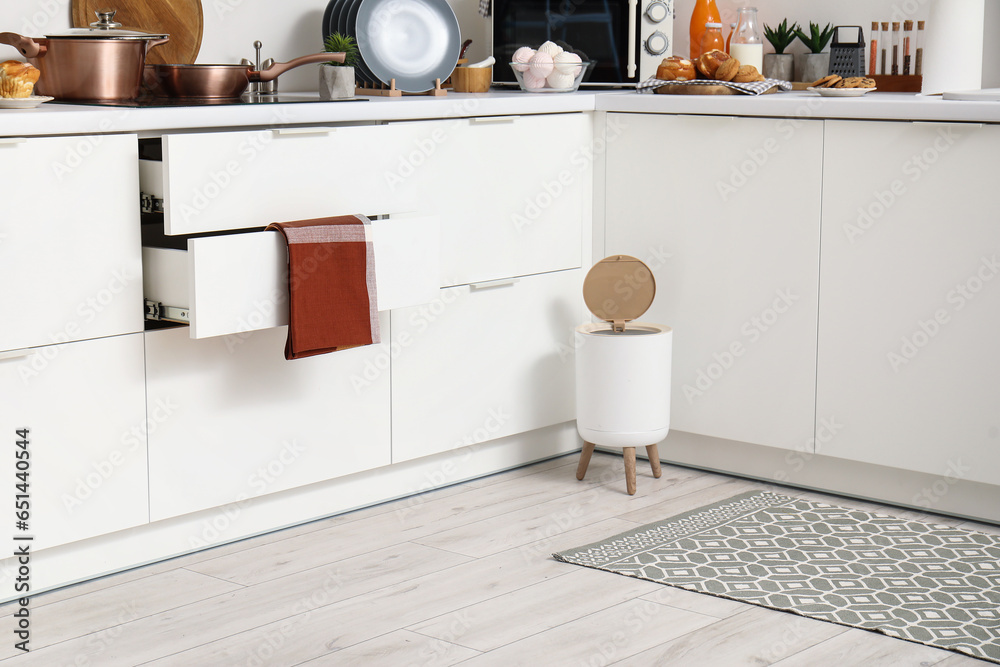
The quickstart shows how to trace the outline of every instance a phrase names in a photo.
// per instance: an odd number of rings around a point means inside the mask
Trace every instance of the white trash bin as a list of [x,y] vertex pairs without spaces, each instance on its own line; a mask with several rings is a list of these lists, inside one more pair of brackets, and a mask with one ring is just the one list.
[[584,444],[576,478],[583,480],[595,446],[624,448],[627,493],[635,494],[635,447],[646,447],[654,477],[661,475],[657,445],[668,435],[670,418],[672,329],[668,326],[633,321],[649,309],[655,294],[655,281],[649,268],[637,258],[618,254],[601,260],[588,273],[584,283],[584,299],[591,312],[605,322],[583,324],[576,328],[576,395],[577,427]]

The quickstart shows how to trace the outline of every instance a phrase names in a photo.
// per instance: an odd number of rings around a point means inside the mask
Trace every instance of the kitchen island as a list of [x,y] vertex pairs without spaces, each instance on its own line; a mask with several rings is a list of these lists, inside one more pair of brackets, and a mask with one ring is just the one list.
[[[33,590],[38,591],[395,498],[461,481],[579,449],[573,418],[573,325],[588,319],[578,288],[590,263],[612,252],[637,255],[653,268],[661,291],[648,317],[676,330],[672,433],[659,449],[664,460],[993,521],[1000,520],[1000,473],[997,393],[988,380],[1000,374],[1000,355],[988,336],[1000,323],[1000,281],[990,282],[1000,230],[990,218],[988,172],[1000,111],[994,104],[875,94],[859,100],[824,99],[805,93],[716,98],[607,92],[548,95],[498,92],[478,95],[177,109],[127,109],[46,104],[32,111],[2,113],[0,174],[27,183],[25,196],[4,204],[0,235],[1,305],[16,316],[0,338],[0,380],[5,388],[4,432],[30,428],[35,542]],[[436,294],[382,312],[383,344],[295,362],[281,360],[283,296],[212,295],[243,307],[229,313],[226,334],[201,336],[195,327],[146,324],[142,316],[149,289],[177,287],[151,258],[169,257],[189,281],[177,296],[198,324],[217,314],[196,308],[218,267],[198,268],[213,243],[224,257],[282,212],[290,219],[358,211],[391,221],[412,214],[437,219],[439,251],[410,258],[415,277],[432,273]],[[140,214],[140,177],[139,163],[158,176],[165,212]],[[8,558],[0,585],[6,600],[15,571]]]

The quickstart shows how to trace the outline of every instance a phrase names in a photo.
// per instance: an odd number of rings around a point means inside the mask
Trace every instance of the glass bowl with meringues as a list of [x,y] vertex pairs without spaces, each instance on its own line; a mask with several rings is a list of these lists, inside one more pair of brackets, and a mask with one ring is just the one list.
[[575,92],[593,65],[591,61],[585,60],[578,54],[548,40],[536,49],[526,46],[521,47],[514,52],[510,65],[521,90],[527,92],[542,93]]

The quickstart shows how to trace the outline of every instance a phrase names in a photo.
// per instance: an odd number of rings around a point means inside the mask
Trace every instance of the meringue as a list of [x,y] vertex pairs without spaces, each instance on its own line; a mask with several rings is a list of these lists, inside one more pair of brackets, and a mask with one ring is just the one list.
[[523,74],[523,80],[524,86],[528,91],[532,91],[544,89],[546,86],[546,78],[533,75],[530,71]]
[[535,50],[526,46],[524,46],[517,49],[512,56],[512,68],[518,71],[525,72],[529,69],[527,64],[535,54]]
[[565,51],[553,57],[555,71],[562,74],[569,74],[574,76],[578,74],[583,62],[578,54]]
[[545,79],[548,87],[555,89],[572,89],[575,81],[575,75],[564,73],[554,72]]
[[547,41],[539,47],[538,51],[546,54],[553,58],[559,54],[564,52],[564,49],[551,41]]
[[552,58],[549,54],[539,50],[535,54],[529,61],[529,69],[531,75],[544,79],[553,71],[554,67]]

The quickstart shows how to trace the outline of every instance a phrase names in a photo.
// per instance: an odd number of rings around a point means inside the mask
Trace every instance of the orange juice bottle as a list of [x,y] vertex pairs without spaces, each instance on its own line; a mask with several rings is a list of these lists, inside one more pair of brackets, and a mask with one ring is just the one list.
[[690,23],[690,58],[695,59],[701,55],[700,46],[706,23],[711,22],[721,23],[721,16],[717,7],[715,0],[696,0]]

